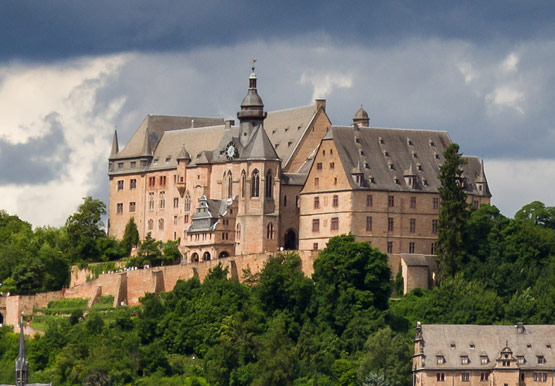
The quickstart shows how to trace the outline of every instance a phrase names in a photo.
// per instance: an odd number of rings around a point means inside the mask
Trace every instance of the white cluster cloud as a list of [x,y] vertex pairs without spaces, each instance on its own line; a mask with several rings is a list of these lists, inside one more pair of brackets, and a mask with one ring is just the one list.
[[57,171],[57,177],[45,183],[10,184],[0,185],[0,207],[37,225],[61,225],[88,193],[106,200],[108,185],[105,168],[113,129],[117,125],[121,148],[147,114],[197,115],[233,118],[246,91],[251,58],[256,56],[259,91],[268,110],[311,104],[314,98],[327,97],[327,113],[335,124],[349,124],[355,111],[363,104],[375,126],[447,130],[454,141],[460,144],[466,154],[486,157],[486,170],[496,204],[507,215],[511,215],[524,204],[538,199],[555,206],[552,195],[544,194],[555,189],[554,166],[549,150],[555,142],[552,106],[554,97],[555,69],[545,66],[546,59],[554,57],[552,42],[537,45],[500,48],[486,51],[464,42],[447,42],[436,40],[410,40],[394,46],[369,48],[360,46],[336,45],[332,41],[297,40],[287,41],[257,41],[229,46],[209,47],[185,53],[130,53],[112,56],[83,58],[67,62],[39,65],[15,63],[0,66],[0,139],[14,145],[45,137],[52,130],[47,117],[54,116],[61,127],[70,152],[66,166]]
[[[95,111],[96,92],[114,77],[125,60],[122,55],[113,57],[82,59],[66,63],[47,66],[30,66],[10,65],[3,71],[4,77],[0,87],[0,115],[4,116],[0,129],[1,136],[10,143],[24,143],[33,138],[40,138],[49,134],[50,126],[45,118],[54,113],[63,131],[63,139],[67,143],[69,151],[68,162],[60,170],[56,170],[57,177],[45,183],[10,184],[0,185],[0,208],[16,214],[35,225],[60,225],[77,207],[84,196],[93,189],[90,173],[98,163],[105,164],[113,127],[114,116],[120,109],[124,101],[120,98],[113,99],[103,111]],[[49,154],[51,159],[58,158],[61,154]],[[17,167],[17,165],[5,165],[2,167]]]

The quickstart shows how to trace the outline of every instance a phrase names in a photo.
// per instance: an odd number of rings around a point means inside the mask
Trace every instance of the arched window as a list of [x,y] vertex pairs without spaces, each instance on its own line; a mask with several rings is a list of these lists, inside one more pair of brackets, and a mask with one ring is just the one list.
[[241,174],[241,197],[243,198],[245,197],[246,187],[246,173],[244,169]]
[[228,198],[232,198],[232,175],[231,171],[228,171],[227,180],[227,187],[228,191],[227,192],[227,196]]
[[273,239],[274,237],[274,228],[273,223],[269,222],[267,226],[267,239]]
[[211,256],[209,252],[205,252],[203,255],[203,261],[207,261],[211,260]]
[[269,170],[268,171],[266,174],[265,197],[270,198],[272,198],[273,194],[273,179],[272,172],[273,171]]
[[222,184],[221,189],[222,187],[221,195],[222,199],[226,198],[227,196],[227,172],[224,172],[222,178]]
[[160,218],[158,223],[159,229],[159,230],[163,230],[164,228],[164,219],[162,218]]
[[153,230],[153,221],[154,220],[150,219],[148,221],[148,230]]
[[252,174],[251,189],[251,197],[259,197],[259,190],[260,178],[259,173],[257,169],[255,169]]
[[199,262],[199,255],[197,253],[193,253],[191,257],[191,262],[194,263]]

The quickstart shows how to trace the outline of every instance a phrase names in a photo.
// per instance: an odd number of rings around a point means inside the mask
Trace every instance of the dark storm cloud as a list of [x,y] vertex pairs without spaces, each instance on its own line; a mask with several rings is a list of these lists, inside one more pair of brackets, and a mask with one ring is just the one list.
[[439,0],[433,1],[394,1],[372,2],[363,0],[353,1],[276,1],[272,2],[209,0],[201,1],[151,0],[62,0],[48,1],[21,0],[0,2],[0,22],[2,26],[0,60],[4,61],[16,58],[39,60],[49,60],[89,54],[93,55],[125,51],[163,51],[184,50],[209,45],[215,46],[259,39],[284,39],[307,34],[324,34],[335,40],[367,45],[391,44],[394,40],[419,37],[426,38],[434,37],[481,42],[494,40],[513,41],[552,37],[555,30],[554,15],[555,5],[552,1],[473,1],[455,2]]
[[48,115],[45,119],[45,123],[49,125],[50,129],[49,133],[39,138],[30,138],[27,143],[17,144],[12,144],[0,139],[0,164],[2,168],[0,172],[0,184],[38,184],[47,182],[59,178],[64,172],[64,168],[67,163],[69,154],[69,149],[65,140],[62,128],[55,113]]

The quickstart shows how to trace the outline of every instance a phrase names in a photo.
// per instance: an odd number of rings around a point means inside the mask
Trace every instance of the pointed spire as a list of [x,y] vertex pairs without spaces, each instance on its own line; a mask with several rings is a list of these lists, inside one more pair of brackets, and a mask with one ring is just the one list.
[[114,133],[112,145],[110,156],[109,158],[111,159],[115,157],[119,151],[119,146],[118,141],[117,130],[114,130]]
[[476,183],[486,183],[484,168],[484,162],[482,158],[481,162],[480,171],[478,176],[476,179]]
[[186,149],[184,145],[182,145],[182,148],[179,153],[177,157],[177,160],[191,160],[191,157],[189,153]]
[[145,134],[143,144],[142,153],[141,151],[141,156],[152,156],[151,148],[150,146],[149,131],[148,126],[145,130]]
[[25,386],[28,381],[28,362],[25,356],[25,345],[23,327],[23,314],[20,320],[20,333],[19,350],[18,357],[15,362],[16,386]]

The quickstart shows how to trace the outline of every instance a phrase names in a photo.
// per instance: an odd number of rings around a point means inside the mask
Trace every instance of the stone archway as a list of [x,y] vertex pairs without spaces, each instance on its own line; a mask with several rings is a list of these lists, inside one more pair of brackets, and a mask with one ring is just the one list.
[[289,228],[285,233],[284,240],[284,249],[287,250],[294,250],[298,249],[297,242],[297,236],[295,231],[293,228]]
[[191,263],[195,263],[199,262],[199,256],[196,252],[192,254],[191,259]]
[[207,261],[211,260],[211,256],[209,252],[207,250],[203,255],[203,261]]
[[230,256],[230,255],[227,251],[223,251],[219,254],[218,258],[226,258]]

